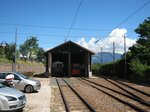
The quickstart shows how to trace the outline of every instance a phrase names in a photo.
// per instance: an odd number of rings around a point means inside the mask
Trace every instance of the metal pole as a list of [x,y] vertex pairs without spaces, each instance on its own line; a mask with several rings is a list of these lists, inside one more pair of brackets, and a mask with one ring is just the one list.
[[71,55],[70,48],[70,44],[69,42],[68,51],[68,76],[71,77]]
[[127,78],[126,69],[126,38],[124,33],[124,74],[125,80]]
[[71,52],[68,52],[68,76],[71,77]]
[[113,70],[114,68],[113,72],[115,73],[115,43],[113,41],[113,57],[114,67]]
[[16,71],[16,65],[17,53],[17,49],[16,51],[17,47],[17,29],[16,27],[15,38],[15,50],[14,63],[14,71]]
[[101,46],[101,65],[103,62],[103,53],[102,55],[103,51],[103,48]]

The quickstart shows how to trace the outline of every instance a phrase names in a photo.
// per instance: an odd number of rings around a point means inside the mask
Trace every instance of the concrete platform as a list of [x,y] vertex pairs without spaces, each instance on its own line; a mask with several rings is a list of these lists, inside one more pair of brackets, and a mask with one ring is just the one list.
[[23,112],[50,112],[50,102],[51,94],[50,79],[48,78],[35,78],[36,80],[40,80],[41,84],[41,88],[38,92],[30,93],[25,93],[27,99],[27,103],[25,109],[24,107]]

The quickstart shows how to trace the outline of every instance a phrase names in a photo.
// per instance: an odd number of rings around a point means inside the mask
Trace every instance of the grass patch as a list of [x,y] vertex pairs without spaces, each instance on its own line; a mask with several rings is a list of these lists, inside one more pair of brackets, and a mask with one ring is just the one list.
[[[24,64],[36,66],[43,66],[45,65],[41,62],[31,61],[25,61],[18,59],[16,61],[17,64]],[[0,63],[12,63],[12,60],[9,60],[5,58],[1,58],[0,56]]]
[[0,63],[12,63],[12,61],[5,58],[0,58]]

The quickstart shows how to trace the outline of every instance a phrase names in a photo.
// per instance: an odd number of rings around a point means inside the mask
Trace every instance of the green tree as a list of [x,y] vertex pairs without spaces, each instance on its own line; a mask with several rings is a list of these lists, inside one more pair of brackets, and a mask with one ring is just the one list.
[[148,18],[144,20],[144,22],[139,25],[137,29],[135,29],[135,32],[138,33],[140,38],[137,42],[137,43],[141,44],[145,44],[142,42],[144,42],[149,39],[150,39],[150,17],[148,17]]
[[136,44],[129,48],[130,51],[128,52],[128,56],[130,69],[134,74],[135,76],[140,78],[141,77],[145,78],[150,76],[148,72],[150,71],[150,17],[146,18],[148,19],[145,19],[143,23],[139,24],[138,28],[134,30],[136,31],[135,32],[139,35],[140,38],[136,41]]
[[136,59],[132,59],[130,64],[130,68],[136,75],[140,76],[144,76],[144,74],[147,68],[147,65],[142,64],[138,58],[134,58]]
[[2,47],[0,47],[0,57],[3,57],[4,48]]
[[26,44],[22,44],[22,46],[21,44],[19,50],[23,57],[23,58],[27,57],[28,51],[27,45]]
[[37,53],[37,60],[41,62],[44,61],[44,51],[45,53],[44,49],[39,47]]
[[22,57],[27,56],[29,55],[29,59],[33,58],[33,55],[36,55],[38,50],[38,42],[37,37],[32,36],[28,39],[27,39],[22,45],[21,44],[19,49],[20,53],[24,56]]
[[136,44],[129,48],[130,52],[131,52],[130,54],[132,58],[138,57],[141,62],[141,63],[150,65],[150,59],[149,61],[150,57],[150,17],[147,18],[149,19],[144,20],[144,22],[139,25],[137,29],[135,29],[135,31],[139,36],[140,37],[137,41]]
[[7,44],[7,46],[5,48],[5,57],[10,60],[12,60],[14,58],[15,48],[15,44],[13,43],[9,43],[11,44]]

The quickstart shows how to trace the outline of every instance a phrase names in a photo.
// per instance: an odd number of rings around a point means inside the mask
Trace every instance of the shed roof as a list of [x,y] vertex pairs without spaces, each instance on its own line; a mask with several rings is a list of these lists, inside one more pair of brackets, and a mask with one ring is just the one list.
[[71,41],[66,41],[68,42],[65,42],[51,49],[47,50],[44,54],[47,54],[48,52],[52,52],[58,49],[62,49],[65,45],[68,49],[69,44],[70,45],[72,45],[77,47],[93,55],[94,53],[95,55],[95,53],[83,47],[78,44]]

